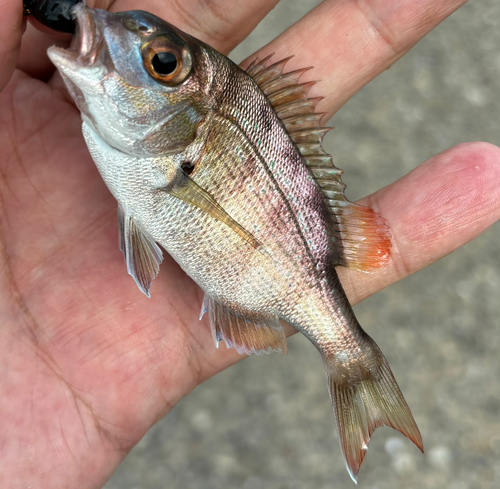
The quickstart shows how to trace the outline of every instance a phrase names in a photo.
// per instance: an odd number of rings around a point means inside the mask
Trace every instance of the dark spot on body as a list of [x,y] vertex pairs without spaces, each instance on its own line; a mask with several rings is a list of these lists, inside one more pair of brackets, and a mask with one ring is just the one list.
[[185,174],[189,176],[190,175],[191,175],[195,167],[195,164],[191,162],[187,161],[186,161],[181,164],[181,168],[184,173]]

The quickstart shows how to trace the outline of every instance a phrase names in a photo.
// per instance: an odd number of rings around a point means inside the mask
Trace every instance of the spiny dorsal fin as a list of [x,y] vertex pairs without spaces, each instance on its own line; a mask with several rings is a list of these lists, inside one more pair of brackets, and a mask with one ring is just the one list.
[[341,179],[342,171],[334,166],[331,156],[324,151],[322,145],[323,136],[331,129],[320,125],[324,114],[315,112],[315,108],[322,98],[308,98],[308,92],[315,82],[300,83],[300,77],[311,68],[306,68],[283,73],[285,65],[293,56],[289,57],[267,66],[267,62],[273,54],[258,62],[253,60],[247,71],[267,97],[284,125],[289,135],[302,155],[305,163],[323,192],[324,200],[332,216],[335,243],[342,243],[342,255],[336,264],[364,271],[384,265],[389,260],[391,244],[389,232],[384,219],[370,209],[350,202],[344,195],[345,186]]
[[[257,58],[253,61],[247,69],[247,73],[255,79],[262,71],[266,71],[271,74],[272,66],[267,67],[267,62],[270,58],[274,56],[275,53],[272,53],[258,62]],[[294,56],[292,56],[280,61],[285,63]]]
[[275,351],[287,353],[287,346],[286,339],[283,328],[279,322],[278,318],[263,317],[245,317],[236,313],[226,306],[219,303],[207,296],[205,296],[202,307],[200,318],[208,311],[213,338],[217,348],[222,339],[228,348],[234,347],[241,354],[254,354],[270,353]]

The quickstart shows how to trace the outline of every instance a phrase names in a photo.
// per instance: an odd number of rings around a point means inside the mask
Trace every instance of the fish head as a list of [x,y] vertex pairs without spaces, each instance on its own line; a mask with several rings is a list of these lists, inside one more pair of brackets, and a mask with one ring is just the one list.
[[131,156],[154,156],[175,153],[181,151],[194,140],[198,125],[208,111],[210,104],[210,88],[213,77],[211,63],[203,44],[168,23],[149,13],[141,11],[115,13],[88,8],[79,3],[73,11],[77,26],[71,46],[67,49],[56,47],[49,48],[48,55],[60,72],[84,120],[110,146]]

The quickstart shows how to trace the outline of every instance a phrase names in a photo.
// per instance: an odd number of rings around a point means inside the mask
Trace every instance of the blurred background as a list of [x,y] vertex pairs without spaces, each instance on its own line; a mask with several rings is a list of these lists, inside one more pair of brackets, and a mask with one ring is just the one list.
[[[359,321],[384,352],[422,432],[426,452],[424,456],[406,438],[388,427],[376,430],[358,479],[360,487],[369,489],[500,489],[500,224],[446,258],[354,307]],[[312,345],[298,334],[289,340],[289,355],[253,356],[203,384],[186,398],[135,447],[105,487],[109,489],[229,489],[341,489],[354,487],[345,469],[336,434],[320,357]],[[332,154],[336,165],[344,169],[348,197],[353,201],[396,180],[433,155],[463,141],[487,141],[500,146],[500,2],[496,0],[476,0],[464,6],[417,45],[405,57],[354,96],[329,122],[337,128],[326,137],[326,149]],[[273,39],[315,6],[319,0],[283,0],[246,41],[230,55],[237,63]]]

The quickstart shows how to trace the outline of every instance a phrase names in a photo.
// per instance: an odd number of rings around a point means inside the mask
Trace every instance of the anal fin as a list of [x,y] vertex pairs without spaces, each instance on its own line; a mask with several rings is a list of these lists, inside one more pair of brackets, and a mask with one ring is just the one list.
[[233,347],[241,354],[258,354],[276,352],[282,352],[287,353],[287,345],[284,331],[277,317],[273,317],[241,315],[205,295],[202,307],[200,318],[208,311],[213,338],[217,348],[221,340],[225,342],[227,348]]

